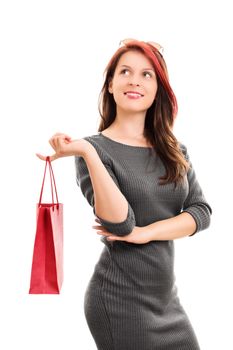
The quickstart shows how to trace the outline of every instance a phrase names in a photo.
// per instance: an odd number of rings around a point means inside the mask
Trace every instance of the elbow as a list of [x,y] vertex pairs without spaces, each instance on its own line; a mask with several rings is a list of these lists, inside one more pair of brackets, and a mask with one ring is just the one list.
[[95,208],[93,206],[93,211],[95,215],[99,220],[102,226],[104,226],[107,230],[109,232],[119,236],[125,236],[131,233],[136,224],[135,216],[133,211],[130,205],[128,203],[128,211],[126,219],[124,221],[115,223],[105,220],[98,216],[95,212]]
[[211,221],[212,209],[208,204],[198,203],[196,204],[194,204],[189,207],[184,209],[183,212],[187,212],[192,215],[196,223],[196,231],[189,236],[192,236],[198,232],[206,229],[210,227]]

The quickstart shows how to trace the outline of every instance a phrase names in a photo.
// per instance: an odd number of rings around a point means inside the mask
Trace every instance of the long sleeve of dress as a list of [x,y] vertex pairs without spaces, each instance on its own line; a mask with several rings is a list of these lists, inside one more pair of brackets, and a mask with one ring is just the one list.
[[[126,219],[122,222],[116,223],[105,220],[97,215],[95,211],[94,194],[92,184],[87,165],[83,157],[79,156],[75,156],[76,180],[77,184],[80,188],[83,194],[87,200],[89,204],[93,207],[93,211],[94,215],[98,218],[101,224],[110,232],[120,236],[125,236],[132,232],[133,229],[136,224],[135,216],[132,208],[128,201],[128,211]],[[94,141],[90,143],[92,143],[96,149],[105,167],[119,189],[120,187],[117,179],[111,167],[107,162],[106,156]],[[88,139],[89,143],[91,141]]]
[[187,176],[189,187],[189,192],[183,206],[183,212],[187,212],[192,215],[196,223],[196,230],[191,236],[200,231],[208,228],[210,224],[211,215],[212,213],[212,209],[206,200],[201,187],[197,179],[195,171],[191,162],[187,151],[187,147],[182,143],[181,147],[186,159],[190,163],[191,167],[188,172]]

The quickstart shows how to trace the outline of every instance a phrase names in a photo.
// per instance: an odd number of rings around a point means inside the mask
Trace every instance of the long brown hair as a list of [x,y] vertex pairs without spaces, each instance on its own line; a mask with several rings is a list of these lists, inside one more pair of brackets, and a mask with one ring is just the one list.
[[151,144],[165,166],[166,174],[160,178],[160,185],[163,185],[174,182],[176,187],[178,182],[181,182],[185,174],[189,168],[189,164],[186,160],[179,146],[179,143],[172,131],[175,119],[178,111],[178,107],[176,97],[170,85],[167,68],[164,58],[156,48],[148,43],[135,40],[133,40],[118,49],[109,62],[104,72],[105,76],[104,83],[99,96],[99,102],[98,106],[101,120],[98,130],[101,132],[110,126],[116,118],[116,104],[112,94],[108,90],[110,80],[113,78],[119,59],[125,53],[129,51],[136,50],[143,53],[152,63],[156,73],[158,87],[155,99],[153,103],[148,109],[146,113],[144,132],[144,136]]

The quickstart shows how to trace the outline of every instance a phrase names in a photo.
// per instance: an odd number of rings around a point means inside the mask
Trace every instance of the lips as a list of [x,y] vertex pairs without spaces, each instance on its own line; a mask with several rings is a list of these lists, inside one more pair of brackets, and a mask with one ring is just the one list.
[[143,97],[144,95],[136,91],[126,91],[128,92],[124,92],[124,94],[130,97],[139,98],[139,97]]

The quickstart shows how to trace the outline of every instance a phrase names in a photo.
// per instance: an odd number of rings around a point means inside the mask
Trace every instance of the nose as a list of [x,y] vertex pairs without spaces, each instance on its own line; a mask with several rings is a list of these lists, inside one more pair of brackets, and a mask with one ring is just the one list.
[[135,75],[131,75],[129,78],[129,81],[128,82],[130,86],[140,86],[139,81],[139,77]]
[[140,86],[140,84],[139,83],[135,83],[130,81],[129,84],[131,86]]

